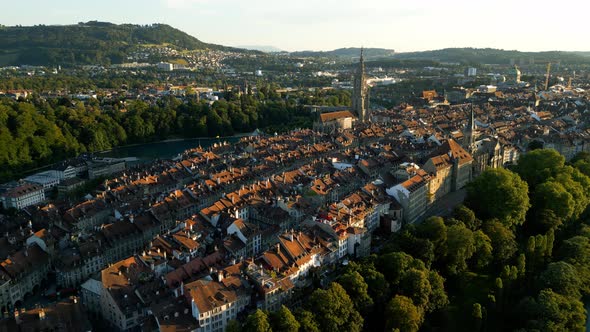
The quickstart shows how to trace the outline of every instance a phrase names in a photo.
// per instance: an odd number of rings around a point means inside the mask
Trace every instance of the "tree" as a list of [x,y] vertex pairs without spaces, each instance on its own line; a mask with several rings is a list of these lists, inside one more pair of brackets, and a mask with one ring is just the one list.
[[418,331],[423,321],[423,312],[416,306],[415,306],[411,299],[402,295],[396,295],[385,308],[385,317],[387,317],[386,325],[388,330],[398,329],[405,332],[414,332]]
[[478,230],[481,226],[481,221],[477,219],[474,212],[463,204],[461,204],[454,209],[453,214],[454,218],[464,223],[469,229],[473,231]]
[[555,175],[565,164],[565,158],[554,149],[539,149],[537,150],[531,151],[521,156],[518,161],[518,164],[515,168],[516,172],[528,183],[530,187],[534,189],[536,185],[544,182],[549,178]]
[[575,267],[563,261],[550,263],[540,276],[539,280],[540,288],[551,288],[553,291],[562,295],[577,298],[581,296],[580,292],[581,282]]
[[523,223],[529,206],[528,187],[526,182],[521,179],[518,175],[507,170],[499,168],[500,169],[488,169],[468,185],[467,192],[466,203],[480,218],[485,219],[497,218],[507,226],[519,225]]
[[557,229],[562,223],[562,219],[556,215],[554,211],[550,209],[543,209],[539,210],[535,208],[533,213],[531,217],[529,217],[525,225],[528,230],[530,234],[542,233],[546,233],[550,230]]
[[481,304],[477,303],[474,303],[472,307],[472,314],[471,314],[474,320],[474,331],[478,331],[481,330],[481,327],[483,316]]
[[357,311],[364,313],[368,312],[368,311],[373,304],[373,299],[369,296],[368,291],[368,286],[363,277],[358,272],[354,271],[343,274],[338,280],[341,285],[346,291],[352,300]]
[[444,253],[440,251],[444,249],[444,245],[447,239],[447,227],[444,222],[443,218],[439,217],[431,217],[416,226],[415,231],[416,236],[422,238],[430,240],[433,244],[436,252],[440,255]]
[[428,277],[428,275],[426,271],[414,269],[412,268],[405,272],[401,280],[399,290],[400,294],[409,297],[415,305],[422,308],[426,308],[429,304],[429,300],[432,290]]
[[363,319],[359,313],[355,310],[353,302],[342,286],[338,283],[332,282],[326,290],[320,289],[316,289],[309,298],[309,307],[315,314],[316,320],[321,331],[335,332],[338,331],[361,331],[363,324]]
[[482,269],[490,263],[493,258],[493,249],[492,245],[491,240],[483,231],[479,230],[473,232],[473,236],[475,245],[475,252],[471,259],[473,265],[478,269]]
[[462,224],[459,224],[448,227],[447,236],[446,266],[450,274],[458,274],[466,270],[467,270],[467,261],[472,257],[475,252],[475,242],[472,231],[468,229]]
[[320,332],[320,329],[316,321],[314,316],[310,311],[304,310],[298,310],[295,314],[297,320],[300,324],[300,331],[303,332]]
[[271,315],[271,323],[273,332],[295,332],[299,331],[300,324],[295,317],[288,308],[282,305],[280,309],[276,312]]
[[403,252],[394,252],[379,256],[377,262],[377,266],[379,270],[383,273],[387,281],[393,286],[398,285],[403,274],[403,272],[412,267],[420,269],[425,269],[424,264],[420,261],[415,259],[411,256]]
[[568,239],[563,242],[557,255],[557,257],[570,264],[575,267],[581,282],[581,290],[584,295],[590,294],[590,238],[583,236],[575,236]]
[[585,331],[586,314],[582,302],[575,298],[564,296],[554,292],[550,289],[542,289],[536,298],[528,298],[522,301],[520,305],[521,311],[526,315],[526,326],[531,329],[535,329],[539,331]]
[[495,262],[502,263],[507,261],[517,252],[517,245],[514,233],[503,224],[495,220],[490,220],[483,223],[483,232],[490,238],[493,250],[493,254]]
[[226,326],[225,332],[241,332],[241,327],[238,321],[234,319],[233,319],[229,321]]
[[245,322],[243,329],[244,332],[272,332],[267,316],[262,310],[258,309],[256,311],[248,316]]
[[[553,212],[557,218],[564,220],[568,219],[574,214],[575,204],[572,194],[565,189],[561,184],[555,181],[547,181],[547,182],[540,184],[536,187],[532,201],[534,210],[542,211],[549,210]],[[544,219],[545,227],[548,222]]]
[[428,278],[431,288],[431,293],[429,297],[429,302],[426,308],[426,312],[431,312],[445,308],[449,304],[449,300],[446,292],[444,286],[444,280],[442,276],[438,272],[434,271],[430,271],[428,274]]

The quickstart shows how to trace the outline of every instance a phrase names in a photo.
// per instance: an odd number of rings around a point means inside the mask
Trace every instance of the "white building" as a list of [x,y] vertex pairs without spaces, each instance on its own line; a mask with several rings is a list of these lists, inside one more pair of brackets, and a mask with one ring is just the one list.
[[50,170],[38,173],[37,173],[27,177],[24,180],[27,182],[43,186],[44,190],[47,192],[51,190],[52,188],[57,186],[60,182],[60,177],[58,174],[59,172],[55,170]]
[[174,69],[174,65],[171,63],[161,62],[157,64],[157,68],[160,70],[165,71],[173,71]]
[[38,204],[45,200],[45,192],[43,186],[36,184],[30,183],[26,183],[10,189],[0,195],[0,201],[4,208],[11,208],[22,209],[26,207]]

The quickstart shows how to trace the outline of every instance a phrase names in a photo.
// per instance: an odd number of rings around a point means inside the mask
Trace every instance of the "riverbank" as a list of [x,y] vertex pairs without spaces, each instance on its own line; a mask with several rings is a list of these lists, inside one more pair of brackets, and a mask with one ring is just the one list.
[[102,157],[119,158],[123,158],[136,157],[139,164],[149,162],[158,159],[172,159],[187,150],[199,146],[206,148],[216,143],[223,142],[236,143],[242,136],[229,136],[231,137],[209,138],[170,139],[161,141],[123,146],[112,149],[107,151],[103,151],[96,154]]
[[[119,158],[125,158],[136,157],[137,161],[130,164],[143,164],[158,159],[172,159],[184,151],[199,146],[206,148],[218,142],[226,141],[232,143],[239,141],[239,138],[261,134],[258,130],[250,133],[242,133],[235,135],[216,138],[212,137],[180,138],[182,137],[165,139],[165,140],[131,144],[115,147],[109,150],[100,151],[91,153],[102,157]],[[62,162],[59,162],[50,164],[24,171],[18,175],[16,179],[21,178],[43,171],[49,170]]]
[[128,148],[150,144],[167,143],[171,143],[187,141],[202,140],[208,141],[212,140],[219,141],[230,140],[234,140],[238,139],[245,137],[258,135],[262,132],[256,131],[249,133],[242,133],[230,136],[212,137],[203,137],[185,138],[181,137],[165,139],[166,140],[152,141],[123,145],[111,148],[113,149],[94,152],[91,152],[98,154],[107,153],[114,150]]

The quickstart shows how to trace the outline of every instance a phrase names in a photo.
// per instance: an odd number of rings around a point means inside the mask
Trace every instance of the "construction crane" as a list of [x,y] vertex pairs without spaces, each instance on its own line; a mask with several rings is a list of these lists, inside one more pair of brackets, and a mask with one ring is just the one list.
[[545,91],[547,91],[548,90],[550,74],[551,64],[551,62],[550,61],[547,65],[546,79],[545,84]]

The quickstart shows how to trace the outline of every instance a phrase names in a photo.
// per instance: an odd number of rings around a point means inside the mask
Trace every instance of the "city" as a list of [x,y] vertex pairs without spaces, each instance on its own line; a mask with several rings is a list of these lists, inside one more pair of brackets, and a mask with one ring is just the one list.
[[433,331],[586,331],[590,273],[590,121],[590,57],[588,52],[525,52],[470,48],[456,48],[419,52],[398,52],[391,49],[357,47],[318,52],[257,51],[205,43],[166,24],[135,25],[90,21],[70,25],[0,26],[0,110],[0,326],[0,331]]

